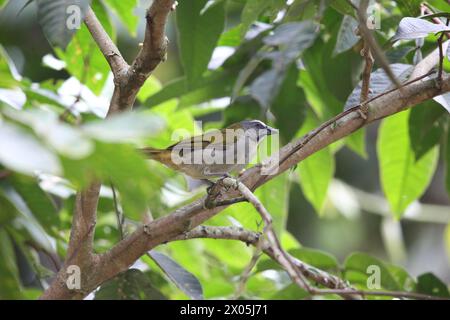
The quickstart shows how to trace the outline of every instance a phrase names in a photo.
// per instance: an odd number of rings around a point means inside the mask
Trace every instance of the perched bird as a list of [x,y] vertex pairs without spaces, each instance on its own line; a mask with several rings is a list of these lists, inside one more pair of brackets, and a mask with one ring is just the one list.
[[220,130],[213,130],[201,135],[182,140],[165,149],[157,149],[148,147],[140,150],[151,159],[161,162],[163,164],[192,178],[209,180],[211,178],[225,176],[232,172],[238,172],[245,168],[256,154],[258,145],[265,136],[278,133],[278,130],[271,127],[258,120],[245,120]]

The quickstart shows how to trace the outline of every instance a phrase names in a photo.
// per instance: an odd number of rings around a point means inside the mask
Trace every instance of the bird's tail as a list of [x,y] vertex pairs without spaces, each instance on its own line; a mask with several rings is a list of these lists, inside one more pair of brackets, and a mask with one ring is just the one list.
[[144,147],[146,148],[141,148],[140,150],[144,155],[150,159],[155,160],[167,165],[170,164],[171,156],[171,152],[167,150],[163,149],[159,149],[150,147]]

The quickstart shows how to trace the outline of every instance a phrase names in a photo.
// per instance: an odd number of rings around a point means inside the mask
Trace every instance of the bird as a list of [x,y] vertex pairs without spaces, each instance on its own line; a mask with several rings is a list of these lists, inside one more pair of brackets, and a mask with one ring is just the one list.
[[210,178],[218,178],[226,176],[233,172],[240,172],[249,164],[256,154],[258,146],[265,136],[278,134],[278,130],[267,125],[259,120],[245,120],[229,126],[220,130],[216,129],[197,136],[184,139],[164,149],[158,149],[150,147],[146,147],[141,149],[144,155],[150,159],[155,160],[176,171],[182,173],[191,178],[211,182]]

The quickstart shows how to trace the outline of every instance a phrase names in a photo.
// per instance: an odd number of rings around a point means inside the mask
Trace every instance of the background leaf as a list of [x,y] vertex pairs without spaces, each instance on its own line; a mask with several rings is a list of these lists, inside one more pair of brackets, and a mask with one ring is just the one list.
[[179,2],[176,10],[177,20],[177,25],[181,50],[181,58],[187,79],[187,85],[190,87],[196,83],[206,70],[208,64],[215,46],[224,27],[225,12],[224,6],[224,2],[217,3],[206,9],[207,0],[188,0]]
[[384,120],[381,126],[377,143],[377,148],[380,170],[380,175],[382,187],[385,195],[390,205],[392,212],[396,218],[400,218],[409,204],[420,197],[430,182],[436,168],[438,153],[437,148],[433,148],[424,155],[420,160],[416,161],[409,137],[408,120],[410,110],[392,116]]
[[[67,23],[72,21],[73,16],[82,24],[85,12],[86,12],[90,3],[90,0],[36,0],[38,7],[38,18],[46,36],[51,44],[59,47],[65,49],[73,36],[77,30],[69,28],[70,24]],[[75,16],[80,12],[81,16]],[[74,9],[78,9],[78,11],[74,11]]]

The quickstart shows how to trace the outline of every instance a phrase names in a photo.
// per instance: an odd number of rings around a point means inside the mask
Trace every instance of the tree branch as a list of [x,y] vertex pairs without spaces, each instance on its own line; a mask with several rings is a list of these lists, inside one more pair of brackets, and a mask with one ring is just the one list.
[[84,21],[88,29],[97,45],[103,54],[105,58],[109,64],[112,72],[115,78],[120,78],[121,73],[125,72],[129,67],[125,60],[123,58],[119,50],[115,44],[105,30],[95,14],[91,7],[89,7],[86,13]]
[[[296,267],[300,270],[308,270],[312,273],[310,279],[320,284],[326,283],[328,287],[331,280],[340,282],[336,287],[342,286],[342,288],[332,289],[319,289],[311,288],[311,295],[335,294],[347,297],[356,295],[361,296],[387,296],[401,298],[406,298],[432,300],[440,300],[440,297],[432,296],[413,292],[393,291],[373,291],[359,290],[346,286],[339,278],[317,269],[290,256],[295,262]],[[257,246],[261,238],[261,233],[256,232],[236,227],[199,226],[181,236],[172,239],[171,242],[175,241],[201,238],[206,239],[237,240],[252,245]],[[264,241],[261,246],[261,250],[271,258],[273,254],[267,241]],[[442,300],[449,300],[443,297]],[[315,279],[311,278],[315,275]]]

